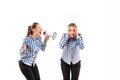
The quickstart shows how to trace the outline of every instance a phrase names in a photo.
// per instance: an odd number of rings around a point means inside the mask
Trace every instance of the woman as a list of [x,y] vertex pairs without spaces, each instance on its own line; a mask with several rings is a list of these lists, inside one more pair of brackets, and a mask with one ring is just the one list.
[[61,68],[63,76],[63,80],[70,80],[70,70],[71,72],[71,76],[72,76],[71,80],[78,80],[79,76],[80,69],[81,65],[80,54],[80,49],[83,49],[84,47],[83,41],[82,39],[82,35],[77,33],[77,27],[75,23],[70,23],[68,26],[68,28],[67,33],[65,33],[63,34],[60,42],[59,45],[60,48],[63,49],[63,53],[61,59]]
[[28,28],[27,36],[24,40],[20,51],[20,55],[21,55],[19,63],[20,69],[23,74],[26,78],[28,80],[40,80],[39,72],[36,62],[35,64],[35,60],[39,51],[40,50],[45,51],[47,40],[48,42],[49,36],[47,36],[44,38],[44,42],[42,42],[42,40],[40,36],[41,34],[42,29],[41,28],[39,24],[39,23],[36,22],[34,23],[30,26]]

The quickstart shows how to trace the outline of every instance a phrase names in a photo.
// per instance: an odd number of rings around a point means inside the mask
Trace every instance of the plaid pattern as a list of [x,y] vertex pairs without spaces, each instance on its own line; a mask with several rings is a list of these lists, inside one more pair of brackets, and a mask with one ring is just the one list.
[[81,34],[77,37],[73,39],[71,39],[64,33],[62,36],[61,40],[59,44],[59,46],[62,50],[63,48],[63,53],[61,59],[65,62],[70,65],[72,61],[73,64],[75,64],[80,61],[80,56],[79,52],[80,54],[80,49],[83,49],[84,47],[83,38],[82,40],[82,35]]
[[35,64],[35,60],[39,50],[42,49],[40,50],[45,51],[46,45],[46,43],[43,43],[41,37],[33,38],[32,36],[28,36],[30,37],[27,37],[23,40],[23,44],[26,45],[26,49],[27,47],[26,51],[23,51],[22,47],[20,50],[20,57],[21,55],[20,60],[27,65],[31,66]]

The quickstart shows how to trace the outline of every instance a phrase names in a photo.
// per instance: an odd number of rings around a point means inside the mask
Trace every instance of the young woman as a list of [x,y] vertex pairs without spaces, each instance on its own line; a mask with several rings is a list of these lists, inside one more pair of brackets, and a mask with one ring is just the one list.
[[44,42],[42,42],[42,40],[40,36],[41,34],[42,29],[41,28],[39,24],[39,23],[36,22],[34,23],[30,26],[28,28],[27,36],[24,40],[20,51],[20,54],[21,58],[20,56],[19,66],[21,71],[26,78],[28,80],[40,80],[39,72],[36,62],[35,64],[35,60],[39,51],[40,50],[45,51],[47,40],[48,42],[49,36],[47,36],[44,38]]
[[71,80],[78,80],[79,76],[80,69],[81,65],[80,54],[80,49],[83,49],[84,47],[82,36],[82,35],[77,33],[77,27],[75,23],[70,23],[68,26],[68,28],[67,33],[65,33],[63,34],[60,42],[59,45],[60,48],[63,49],[63,53],[61,59],[61,68],[63,76],[63,80],[70,80],[70,73],[71,71],[71,76],[72,76]]

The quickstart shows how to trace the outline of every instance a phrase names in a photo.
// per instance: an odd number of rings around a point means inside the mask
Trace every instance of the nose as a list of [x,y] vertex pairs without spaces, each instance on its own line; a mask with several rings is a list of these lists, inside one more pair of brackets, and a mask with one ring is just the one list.
[[73,34],[75,32],[72,31],[69,33]]

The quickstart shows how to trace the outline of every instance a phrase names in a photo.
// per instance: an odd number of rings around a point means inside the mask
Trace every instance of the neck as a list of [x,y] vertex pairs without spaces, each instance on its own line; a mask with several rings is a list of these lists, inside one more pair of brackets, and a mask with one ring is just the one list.
[[35,39],[37,37],[36,34],[33,33],[32,35]]

